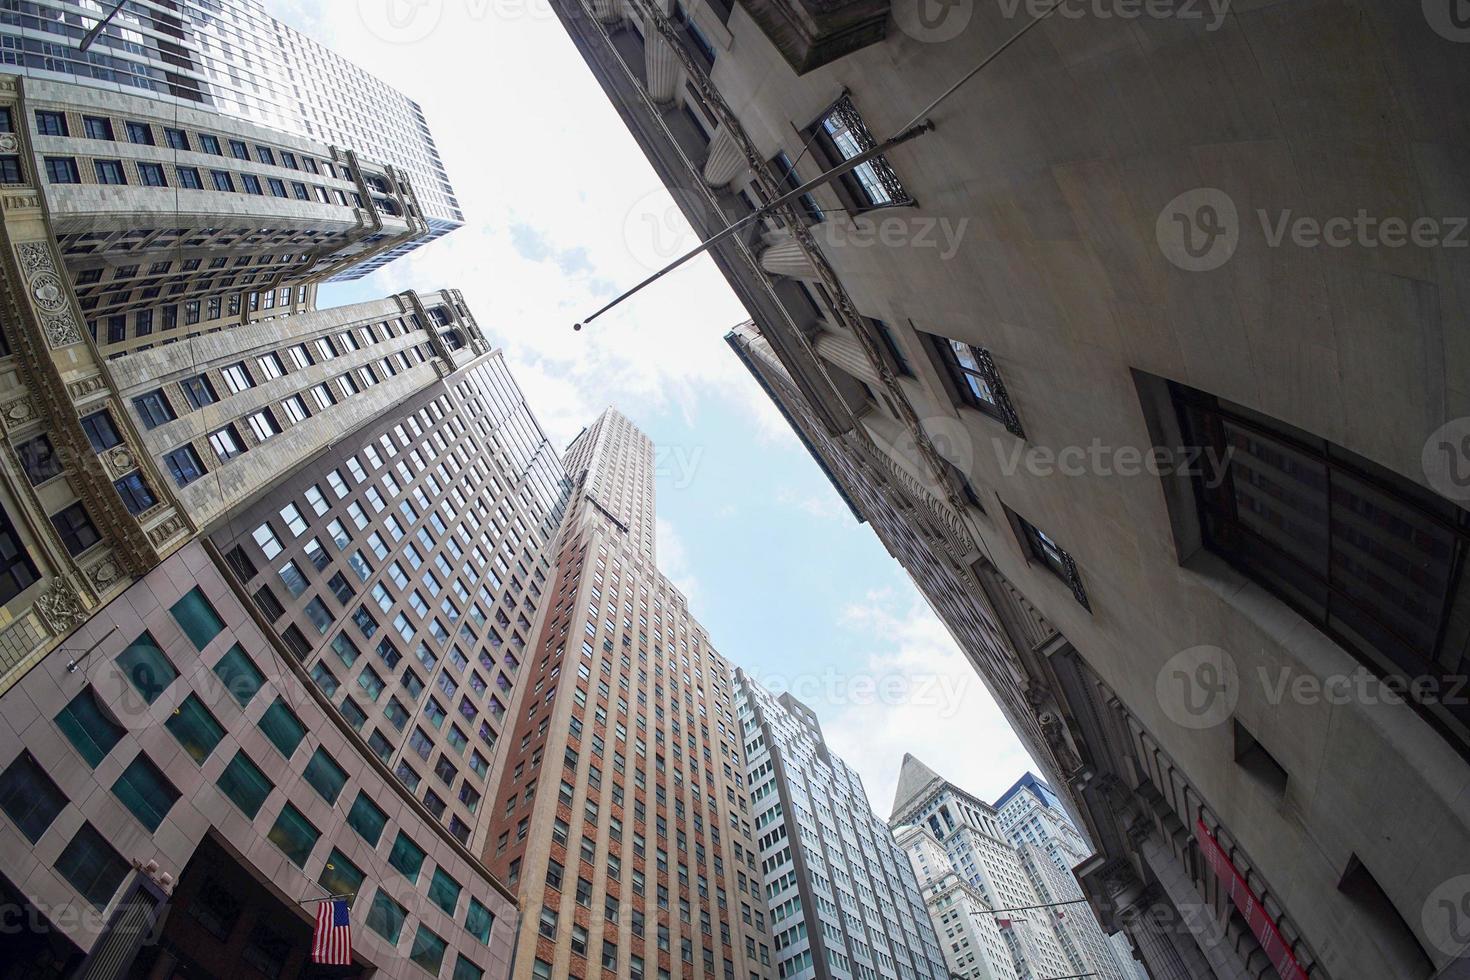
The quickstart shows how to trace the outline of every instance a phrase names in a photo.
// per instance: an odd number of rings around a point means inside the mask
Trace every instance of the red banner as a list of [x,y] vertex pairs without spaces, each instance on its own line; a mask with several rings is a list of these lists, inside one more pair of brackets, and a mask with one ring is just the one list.
[[1307,973],[1300,965],[1269,914],[1204,823],[1199,819],[1196,826],[1196,835],[1203,857],[1246,920],[1275,969],[1283,980],[1307,980]]

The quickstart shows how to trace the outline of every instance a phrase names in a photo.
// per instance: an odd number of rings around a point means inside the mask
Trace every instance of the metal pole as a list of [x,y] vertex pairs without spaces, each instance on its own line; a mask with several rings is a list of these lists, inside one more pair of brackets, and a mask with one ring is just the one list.
[[84,52],[90,47],[101,32],[119,12],[127,0],[118,0],[117,4],[95,25],[83,36],[79,45],[79,50]]
[[1011,908],[995,910],[986,910],[993,914],[1049,908],[1066,905],[1087,903],[1089,900],[1085,898],[1081,898],[1076,900],[1069,900],[1041,905]]
[[784,205],[798,199],[811,190],[851,171],[898,145],[933,129],[933,123],[924,121],[848,160],[823,174],[804,183],[766,205],[736,221],[614,299],[580,322],[573,324],[573,330],[579,331],[590,322],[665,275],[735,234],[748,225]]

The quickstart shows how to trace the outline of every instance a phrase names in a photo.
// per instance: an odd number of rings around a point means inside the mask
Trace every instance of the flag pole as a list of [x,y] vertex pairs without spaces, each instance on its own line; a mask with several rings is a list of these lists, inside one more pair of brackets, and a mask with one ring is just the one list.
[[319,898],[311,898],[299,900],[294,904],[301,905],[354,898],[356,893],[342,893],[344,894],[330,895]]

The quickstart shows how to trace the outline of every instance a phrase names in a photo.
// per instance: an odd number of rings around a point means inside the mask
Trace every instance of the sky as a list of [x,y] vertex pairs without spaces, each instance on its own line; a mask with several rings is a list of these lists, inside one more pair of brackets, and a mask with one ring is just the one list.
[[774,690],[790,690],[817,712],[830,746],[860,773],[876,812],[888,817],[903,753],[911,752],[943,776],[984,799],[994,800],[1033,764],[943,625],[868,527],[857,522],[770,402],[722,340],[727,330],[749,318],[709,260],[694,261],[576,334],[570,325],[698,242],[544,0],[266,0],[272,13],[372,71],[421,104],[466,217],[466,225],[356,283],[324,287],[319,304],[338,305],[409,289],[459,288],[485,334],[499,347],[553,443],[562,448],[607,405],[617,405],[657,446],[658,565],[685,593],[718,650]]

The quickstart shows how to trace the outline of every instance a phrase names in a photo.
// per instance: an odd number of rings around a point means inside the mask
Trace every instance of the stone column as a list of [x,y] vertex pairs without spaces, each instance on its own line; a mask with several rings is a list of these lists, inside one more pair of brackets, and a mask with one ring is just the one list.
[[813,345],[819,356],[853,376],[874,385],[881,385],[881,381],[877,373],[872,367],[858,341],[846,334],[824,329],[819,332]]
[[760,254],[760,264],[765,271],[772,274],[809,281],[817,281],[819,277],[810,257],[799,243],[786,232],[779,236]]
[[673,101],[680,69],[680,65],[676,52],[652,24],[645,24],[645,65],[648,93],[655,103],[665,106]]
[[703,177],[707,184],[713,188],[722,188],[729,184],[746,170],[747,161],[737,142],[727,127],[722,125],[716,132],[709,147],[709,153],[703,169]]

